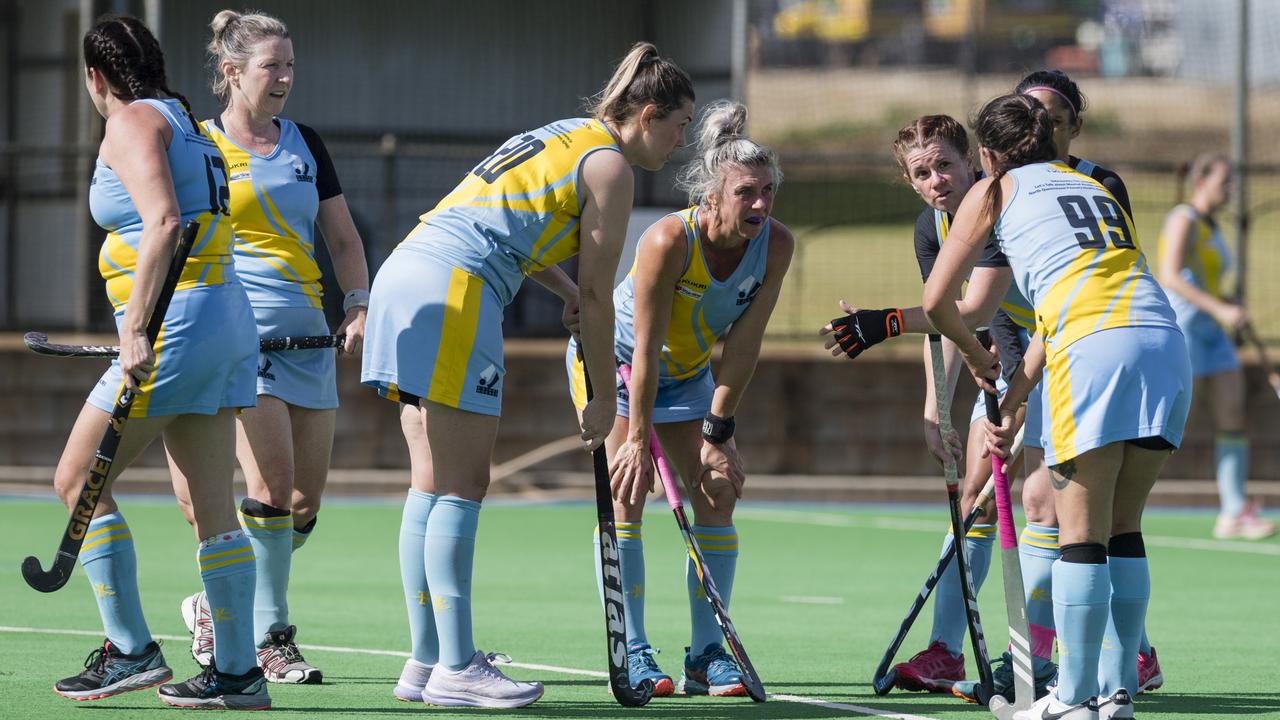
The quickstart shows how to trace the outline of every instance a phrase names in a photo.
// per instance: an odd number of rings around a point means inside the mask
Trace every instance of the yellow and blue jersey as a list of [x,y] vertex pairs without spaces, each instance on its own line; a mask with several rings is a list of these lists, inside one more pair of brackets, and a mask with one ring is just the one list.
[[1016,284],[1036,311],[1036,331],[1042,336],[1051,355],[1083,337],[1107,329],[1125,327],[1178,327],[1170,303],[1154,278],[1138,243],[1131,217],[1103,184],[1059,161],[1022,166],[1009,172],[1014,186],[1006,206],[995,225],[995,236],[1012,269]]
[[397,248],[424,253],[480,277],[493,288],[504,305],[510,302],[525,276],[559,263],[579,253],[580,217],[586,197],[579,192],[580,167],[587,156],[598,150],[622,151],[610,131],[596,119],[565,119],[514,136],[468,173],[458,186],[420,219],[421,225]]
[[322,142],[312,129],[277,117],[280,136],[275,148],[267,155],[260,155],[240,146],[225,133],[218,119],[205,121],[204,127],[225,158],[229,183],[231,220],[235,238],[234,257],[237,272],[254,307],[322,307],[321,273],[315,258],[315,224],[320,202],[341,193],[332,164]]
[[[1191,219],[1191,230],[1184,257],[1179,263],[1181,278],[1216,298],[1223,298],[1222,278],[1230,267],[1230,257],[1218,226],[1209,218],[1203,216],[1188,204],[1180,204],[1172,210],[1170,214],[1184,214]],[[1203,312],[1177,293],[1170,293],[1170,300],[1179,317],[1191,318]],[[1168,243],[1162,234],[1159,241],[1159,252],[1162,259],[1168,250]]]
[[[694,207],[672,214],[680,219],[684,226],[688,249],[685,267],[676,284],[668,328],[659,357],[659,380],[678,380],[694,376],[709,364],[712,350],[716,342],[747,309],[761,288],[765,277],[771,221],[767,221],[757,237],[749,241],[744,255],[735,270],[725,280],[718,280],[711,275],[704,256],[697,223],[699,208]],[[616,323],[615,352],[621,360],[630,364],[635,345],[634,320],[634,277],[635,265],[614,293]]]
[[[193,219],[199,222],[200,229],[175,291],[235,282],[236,275],[231,256],[232,233],[228,204],[227,173],[223,157],[213,140],[193,127],[179,101],[172,99],[142,99],[134,102],[148,104],[162,114],[172,128],[173,136],[166,150],[170,171],[183,225]],[[90,190],[90,209],[93,219],[108,232],[99,254],[99,270],[106,283],[106,291],[115,311],[122,311],[130,296],[142,229],[142,220],[132,199],[116,173],[99,158],[96,163]]]

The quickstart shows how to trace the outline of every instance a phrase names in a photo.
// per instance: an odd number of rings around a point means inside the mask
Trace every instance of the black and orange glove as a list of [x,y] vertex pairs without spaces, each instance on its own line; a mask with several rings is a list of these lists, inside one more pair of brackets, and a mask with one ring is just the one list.
[[870,347],[881,342],[890,337],[902,335],[903,322],[901,309],[890,308],[881,310],[860,310],[832,321],[831,326],[836,342],[844,353],[851,359],[855,358]]

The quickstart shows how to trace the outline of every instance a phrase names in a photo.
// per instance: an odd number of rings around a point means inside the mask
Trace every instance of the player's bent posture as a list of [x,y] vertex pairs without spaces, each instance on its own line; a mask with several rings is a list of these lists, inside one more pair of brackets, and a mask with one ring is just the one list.
[[[343,291],[346,316],[337,332],[347,335],[341,352],[354,353],[361,347],[368,294],[368,272],[361,243],[325,145],[313,129],[279,117],[292,90],[294,57],[288,29],[272,15],[223,10],[214,17],[208,51],[215,69],[214,92],[225,107],[221,115],[203,124],[227,161],[236,269],[253,307],[260,337],[324,335],[329,333],[321,302],[320,271],[315,258],[315,227],[319,225]],[[292,553],[305,543],[314,527],[330,459],[337,403],[334,350],[316,349],[261,353],[258,361],[256,406],[238,415],[237,458],[247,480],[248,495],[240,505],[240,521],[254,549],[257,565],[253,626],[259,664],[269,682],[320,683],[322,672],[305,661],[294,642],[296,627],[289,622],[287,595]],[[207,664],[212,652],[211,617],[202,593],[183,600],[182,614],[193,637],[192,653],[199,664]]]
[[[196,560],[214,618],[215,653],[200,676],[158,688],[162,701],[180,707],[267,708],[271,701],[255,659],[252,632],[254,551],[236,519],[232,486],[235,439],[234,409],[254,405],[253,378],[257,339],[251,308],[232,264],[225,167],[216,145],[200,128],[182,97],[168,88],[161,48],[149,30],[133,17],[108,17],[98,22],[84,37],[85,79],[91,101],[107,122],[89,196],[94,220],[108,232],[98,260],[119,331],[120,354],[92,391],[72,430],[57,469],[54,485],[63,501],[73,506],[121,385],[139,390],[110,473],[114,478],[156,438],[162,436],[181,492],[190,500],[198,546]],[[55,692],[76,700],[91,700],[156,685],[173,677],[143,617],[136,575],[136,558],[130,528],[108,490],[102,495],[79,557],[97,598],[107,640],[90,655],[83,673],[57,682]],[[145,332],[182,225],[193,219],[200,223],[199,233],[167,311],[155,352]]]
[[[618,377],[618,414],[607,440],[618,532],[631,685],[653,680],[657,696],[671,695],[676,685],[658,666],[644,626],[645,565],[641,527],[646,495],[654,488],[653,461],[648,442],[652,428],[683,482],[694,510],[694,532],[725,605],[730,601],[740,548],[732,514],[746,479],[733,435],[737,407],[755,369],[765,328],[776,303],[795,243],[789,230],[769,215],[782,175],[775,154],[744,135],[747,112],[742,104],[723,102],[709,107],[699,131],[698,156],[680,174],[693,207],[661,218],[641,236],[632,270],[614,292],[616,315],[615,359],[632,367],[630,394]],[[688,694],[745,695],[741,670],[722,644],[723,636],[691,562],[686,564],[692,633],[684,658],[680,687]],[[566,356],[573,401],[582,413],[589,407],[577,341],[571,341]],[[721,366],[713,379],[710,366],[712,348],[724,337]]]
[[[564,298],[567,316],[579,311],[586,361],[594,378],[611,377],[614,370],[612,285],[633,200],[633,165],[657,171],[683,143],[684,129],[692,119],[694,91],[687,74],[646,43],[638,43],[621,62],[592,109],[593,118],[565,119],[515,136],[481,163],[419,223],[380,269],[373,285],[361,379],[401,405],[402,427],[410,450],[412,481],[401,524],[400,563],[412,639],[412,653],[394,693],[399,698],[449,706],[520,707],[539,699],[543,685],[509,680],[473,645],[470,591],[473,553],[481,501],[486,493],[500,407],[503,375],[501,313],[528,274]],[[617,403],[611,393],[600,393],[584,410],[581,435],[589,448],[600,445],[613,426]],[[555,264],[579,254],[579,277],[577,287]]]
[[1216,477],[1222,506],[1212,533],[1218,538],[1262,539],[1276,533],[1276,525],[1258,516],[1257,506],[1248,502],[1245,491],[1248,475],[1249,445],[1245,432],[1245,378],[1232,343],[1223,328],[1239,332],[1250,323],[1245,307],[1229,300],[1224,294],[1221,281],[1231,262],[1214,216],[1229,200],[1230,161],[1220,154],[1202,153],[1179,172],[1179,200],[1184,182],[1191,183],[1190,202],[1180,202],[1167,216],[1160,238],[1158,269],[1160,281],[1166,288],[1189,346],[1192,369],[1200,397],[1207,395],[1217,435],[1215,442]]
[[1131,218],[1104,185],[1056,159],[1052,119],[1041,103],[1025,95],[1005,95],[986,104],[974,125],[987,178],[979,181],[962,204],[951,233],[925,289],[923,306],[934,325],[954,341],[982,388],[993,391],[998,363],[970,334],[952,300],[993,231],[1014,272],[1015,283],[1036,310],[1036,333],[1001,403],[1002,426],[988,425],[988,448],[1004,456],[1013,437],[1014,415],[1044,373],[1045,391],[1043,415],[1045,461],[1050,467],[1060,528],[1061,552],[1052,569],[1054,607],[1061,661],[1057,689],[1013,717],[1023,720],[1046,717],[1068,720],[1133,716],[1128,688],[1138,688],[1137,655],[1150,588],[1140,521],[1146,498],[1170,451],[1180,443],[1190,400],[1190,366],[1175,315],[1139,250]]

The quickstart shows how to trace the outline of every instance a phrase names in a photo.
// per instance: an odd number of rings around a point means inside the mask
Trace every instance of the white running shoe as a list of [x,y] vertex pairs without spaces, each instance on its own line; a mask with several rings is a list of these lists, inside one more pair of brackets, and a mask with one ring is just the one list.
[[296,634],[296,626],[290,625],[281,630],[267,632],[263,644],[256,651],[258,664],[268,682],[290,684],[319,684],[323,682],[322,672],[305,660],[294,641]]
[[1097,701],[1100,720],[1129,720],[1135,717],[1132,699],[1127,690],[1120,688],[1109,696],[1098,696]]
[[1070,705],[1059,702],[1054,691],[1048,694],[1033,703],[1029,709],[1017,712],[1012,715],[1013,720],[1100,720],[1097,699],[1089,698],[1080,704]]
[[422,692],[423,702],[432,705],[450,707],[518,708],[532,704],[544,694],[544,686],[538,682],[522,682],[511,680],[491,664],[496,658],[510,663],[510,659],[496,653],[486,654],[478,649],[469,665],[458,671],[452,671],[443,666],[434,668]]
[[408,657],[393,693],[397,699],[409,702],[423,702],[423,690],[431,675],[434,666],[425,664]]
[[212,620],[205,593],[201,591],[184,599],[180,606],[183,619],[188,630],[193,636],[191,648],[191,654],[196,663],[203,668],[209,667],[213,660],[214,641]]

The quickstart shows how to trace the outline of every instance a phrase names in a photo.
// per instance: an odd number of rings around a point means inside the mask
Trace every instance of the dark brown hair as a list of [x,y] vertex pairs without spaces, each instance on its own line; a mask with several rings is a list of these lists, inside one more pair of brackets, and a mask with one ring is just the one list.
[[655,46],[647,41],[635,44],[625,57],[620,61],[611,78],[602,91],[588,101],[587,111],[599,121],[624,121],[646,104],[653,103],[658,107],[657,119],[663,118],[681,107],[686,100],[693,101],[695,97],[692,81],[687,73],[670,60],[660,57]]
[[948,115],[925,115],[900,129],[893,144],[894,157],[905,175],[910,176],[905,156],[912,150],[919,149],[935,141],[941,141],[948,144],[967,160],[970,160],[970,148],[968,135],[962,124]]
[[983,213],[994,222],[1002,205],[1001,179],[1010,170],[1029,164],[1054,160],[1058,155],[1053,140],[1053,123],[1047,111],[1039,101],[1027,95],[1012,94],[994,98],[982,108],[973,123],[976,137],[980,146],[992,152],[996,156],[991,181],[984,198]]
[[200,132],[198,123],[186,98],[168,87],[163,53],[156,38],[142,22],[135,17],[105,15],[83,37],[83,52],[85,65],[101,73],[109,85],[114,96],[123,101],[156,98],[161,94],[180,100],[196,132]]

